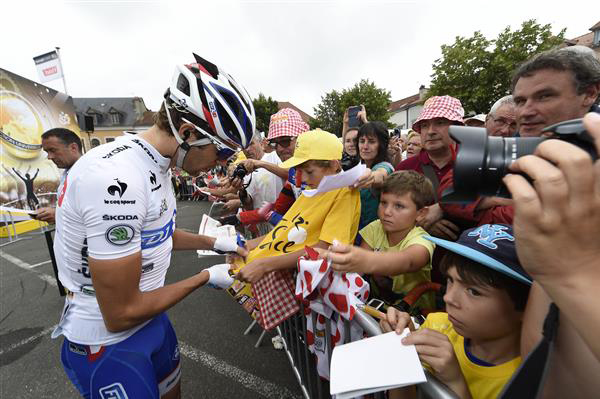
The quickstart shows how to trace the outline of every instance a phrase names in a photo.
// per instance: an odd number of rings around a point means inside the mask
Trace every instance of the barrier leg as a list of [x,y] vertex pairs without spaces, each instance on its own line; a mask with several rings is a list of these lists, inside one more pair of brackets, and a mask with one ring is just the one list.
[[252,323],[249,326],[244,332],[244,333],[242,334],[247,335],[251,332],[253,328],[257,323],[257,321],[253,319]]

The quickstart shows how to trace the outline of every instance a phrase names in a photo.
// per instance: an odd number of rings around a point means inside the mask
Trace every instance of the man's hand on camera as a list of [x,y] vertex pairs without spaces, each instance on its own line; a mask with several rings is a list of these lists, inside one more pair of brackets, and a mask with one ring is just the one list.
[[259,163],[260,161],[252,159],[247,159],[241,162],[241,164],[243,164],[247,172],[247,174],[249,174],[253,172],[260,167]]
[[[525,156],[516,160],[511,166],[512,171],[528,175],[534,181],[533,185],[520,175],[514,174],[507,175],[504,180],[513,197],[515,209],[514,228],[518,255],[522,265],[541,284],[564,284],[591,276],[597,276],[600,271],[600,160],[593,163],[589,154],[583,150],[565,141],[548,140],[539,144],[533,155]],[[584,125],[595,140],[597,149],[600,153],[600,115],[588,114],[584,120]]]

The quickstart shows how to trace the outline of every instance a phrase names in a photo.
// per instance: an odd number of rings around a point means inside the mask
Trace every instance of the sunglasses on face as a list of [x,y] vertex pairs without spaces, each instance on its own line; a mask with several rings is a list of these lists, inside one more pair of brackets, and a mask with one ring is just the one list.
[[290,138],[286,138],[275,141],[276,140],[272,140],[269,142],[269,146],[273,148],[276,148],[278,145],[284,148],[288,148],[290,145],[292,141],[292,139]]

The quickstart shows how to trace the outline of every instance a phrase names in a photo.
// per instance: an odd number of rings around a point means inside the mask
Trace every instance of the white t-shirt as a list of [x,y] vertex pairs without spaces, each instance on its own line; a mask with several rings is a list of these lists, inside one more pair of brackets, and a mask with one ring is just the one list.
[[106,329],[95,294],[88,266],[88,256],[101,260],[121,258],[142,251],[141,276],[139,286],[141,291],[154,290],[164,285],[165,276],[170,263],[173,233],[175,228],[176,204],[168,172],[169,161],[144,140],[134,135],[128,135],[88,151],[69,171],[59,195],[56,212],[56,229],[54,246],[60,282],[73,294],[68,296],[61,320],[52,337],[62,334],[72,342],[88,345],[110,345],[124,340],[147,323],[142,324],[126,331],[112,333]]
[[[275,202],[283,186],[283,179],[269,171],[263,168],[259,168],[251,174],[251,181],[246,190],[248,194],[252,197],[254,210],[260,208],[264,202]],[[272,153],[265,153],[261,159],[261,161],[267,162],[278,165],[282,162],[274,150]],[[245,176],[245,183],[250,179],[250,176]]]

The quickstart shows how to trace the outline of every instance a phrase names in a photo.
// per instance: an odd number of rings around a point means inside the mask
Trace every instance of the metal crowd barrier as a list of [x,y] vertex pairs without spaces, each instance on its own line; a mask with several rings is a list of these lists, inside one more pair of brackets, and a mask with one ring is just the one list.
[[[306,337],[306,318],[304,314],[304,307],[301,303],[300,311],[277,327],[278,334],[282,337],[285,351],[291,364],[294,373],[300,385],[303,394],[306,399],[317,399],[330,398],[329,389],[329,382],[320,378],[317,372],[315,357],[308,349]],[[421,399],[458,399],[457,395],[426,370],[424,370],[428,382],[417,385],[417,397]],[[370,316],[357,308],[355,315],[356,320],[368,336],[374,336],[382,333],[378,323]],[[326,320],[325,328],[325,343],[330,359],[332,353],[330,320]],[[385,392],[380,392],[372,395],[374,399],[385,399]],[[346,334],[350,332],[349,322],[345,320],[346,324],[345,328]],[[311,316],[316,318],[314,311]],[[316,325],[315,320],[312,325]]]

